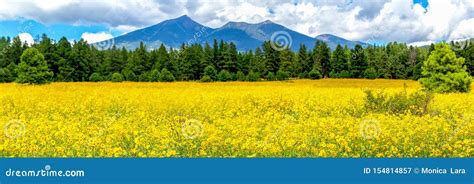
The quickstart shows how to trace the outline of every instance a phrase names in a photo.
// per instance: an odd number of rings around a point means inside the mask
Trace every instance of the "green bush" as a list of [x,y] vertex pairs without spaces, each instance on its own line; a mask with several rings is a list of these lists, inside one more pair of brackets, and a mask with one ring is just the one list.
[[277,80],[288,80],[289,78],[289,73],[281,70],[279,70],[276,75]]
[[126,69],[122,71],[123,76],[124,80],[131,81],[137,81],[138,79],[135,73],[132,71],[128,69]]
[[221,70],[218,75],[218,80],[220,81],[224,81],[222,82],[228,81],[232,79],[232,75],[227,71],[225,70]]
[[138,76],[138,81],[141,82],[147,82],[151,79],[150,78],[149,76],[150,72],[144,72]]
[[176,80],[172,73],[165,68],[164,67],[159,75],[159,81],[164,82],[172,82]]
[[199,80],[202,82],[212,82],[213,81],[211,77],[206,75],[204,76]]
[[301,79],[308,78],[308,73],[304,72],[298,74],[298,78]]
[[89,77],[89,81],[93,82],[97,82],[102,81],[104,80],[102,76],[100,75],[101,74],[96,72],[94,73]]
[[6,82],[10,82],[14,81],[14,78],[12,74],[8,68],[0,68],[0,83]]
[[212,66],[209,66],[205,67],[204,71],[204,75],[207,76],[209,76],[212,80],[216,80],[217,78],[217,73],[216,69]]
[[331,73],[330,71],[329,77],[332,78],[351,78],[352,76],[352,74],[348,71],[342,71],[337,73],[333,71]]
[[244,73],[240,71],[239,70],[236,74],[236,80],[241,81],[245,81],[246,79],[246,77]]
[[22,54],[20,58],[20,63],[17,68],[18,77],[16,78],[16,82],[20,83],[37,84],[42,84],[49,83],[53,76],[53,72],[49,71],[48,66],[44,57],[37,49],[33,48],[27,48]]
[[431,91],[436,92],[444,93],[451,92],[469,92],[470,90],[471,79],[470,75],[467,71],[466,66],[463,66],[465,58],[457,58],[455,53],[451,49],[449,45],[445,43],[436,44],[434,49],[431,53],[428,58],[423,64],[422,69],[422,73],[423,77],[419,79],[419,80],[423,87]]
[[310,71],[308,75],[309,75],[309,78],[314,79],[321,79],[322,77],[321,73],[317,70],[313,69],[314,70]]
[[237,81],[237,77],[236,73],[231,73],[231,81]]
[[260,77],[259,73],[255,73],[251,71],[251,73],[250,71],[246,78],[247,81],[257,81],[261,78]]
[[121,74],[117,72],[113,74],[112,73],[111,80],[113,82],[121,82],[123,81],[123,77],[122,74]]
[[379,77],[378,73],[377,73],[376,69],[375,69],[372,67],[369,68],[364,71],[364,77],[368,79],[375,79]]
[[273,72],[268,72],[267,76],[266,77],[267,80],[270,81],[275,81],[276,79],[276,78]]
[[425,90],[421,91],[417,91],[408,95],[406,88],[404,91],[394,94],[390,95],[383,92],[375,92],[371,90],[366,90],[365,93],[366,94],[364,107],[366,111],[371,112],[382,113],[399,114],[403,114],[408,112],[412,114],[419,115],[424,115],[430,112],[429,111],[428,107],[431,102],[433,98],[433,94]]
[[155,69],[151,71],[149,75],[149,81],[152,82],[158,82],[160,77],[160,72],[156,69]]

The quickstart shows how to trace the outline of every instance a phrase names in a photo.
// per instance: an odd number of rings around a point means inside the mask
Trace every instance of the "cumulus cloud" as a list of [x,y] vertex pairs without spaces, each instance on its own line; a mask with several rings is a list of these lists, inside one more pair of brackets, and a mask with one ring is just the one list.
[[472,38],[474,34],[474,18],[472,18],[470,19],[461,21],[454,30],[455,31],[452,31],[450,35],[449,40],[455,40],[468,38]]
[[17,17],[30,18],[44,23],[99,24],[107,25],[113,29],[123,32],[127,32],[155,24],[167,19],[175,18],[186,14],[204,25],[216,28],[230,21],[243,21],[251,23],[255,23],[267,20],[271,20],[302,33],[313,37],[320,34],[329,33],[349,39],[371,42],[379,42],[398,41],[410,43],[417,42],[456,39],[463,37],[474,37],[473,29],[474,25],[474,0],[428,0],[428,6],[425,8],[408,0],[300,0],[285,1],[273,0],[268,1],[250,0],[224,0],[220,1],[200,0],[179,0],[175,1],[161,0],[112,0],[108,1],[66,0],[61,1],[45,0],[15,1],[9,0],[0,0],[0,19],[9,19]]
[[28,33],[21,33],[18,35],[22,43],[26,43],[25,42],[29,45],[31,45],[35,43],[33,37]]
[[114,37],[109,33],[104,32],[94,33],[93,33],[86,32],[82,34],[81,38],[88,42],[89,43],[94,43],[110,39]]
[[408,44],[408,45],[413,46],[420,46],[429,45],[436,42],[432,41],[420,41],[418,42],[413,42]]

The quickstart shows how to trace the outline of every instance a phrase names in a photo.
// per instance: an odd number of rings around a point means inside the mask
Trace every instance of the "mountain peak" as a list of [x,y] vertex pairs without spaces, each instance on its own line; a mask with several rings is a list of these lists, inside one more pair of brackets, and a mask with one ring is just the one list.
[[185,21],[185,22],[189,21],[196,22],[187,15],[183,15],[174,19],[170,19],[176,21],[181,22]]
[[163,44],[169,47],[179,47],[184,43],[188,44],[197,43],[210,43],[214,40],[223,40],[227,42],[234,42],[240,51],[251,50],[261,46],[264,41],[270,40],[275,33],[283,31],[291,36],[293,43],[291,47],[293,50],[297,50],[299,45],[304,44],[308,46],[314,45],[315,40],[321,40],[327,42],[330,48],[335,48],[338,44],[343,45],[347,45],[351,48],[357,43],[329,34],[324,34],[314,38],[289,29],[284,26],[269,20],[257,23],[231,21],[219,28],[213,29],[200,24],[186,15],[183,15],[174,19],[166,20],[158,24],[129,33],[115,38],[115,44],[119,47],[124,46],[131,49],[136,48],[141,41],[145,42],[151,48],[156,48]]
[[177,17],[177,18],[164,21],[162,23],[158,24],[160,27],[175,27],[177,26],[180,30],[187,29],[194,31],[194,32],[197,31],[203,27],[206,27],[204,26],[192,19],[188,16],[187,15],[183,15],[179,17]]
[[270,20],[266,20],[260,23],[261,24],[273,24],[275,23]]

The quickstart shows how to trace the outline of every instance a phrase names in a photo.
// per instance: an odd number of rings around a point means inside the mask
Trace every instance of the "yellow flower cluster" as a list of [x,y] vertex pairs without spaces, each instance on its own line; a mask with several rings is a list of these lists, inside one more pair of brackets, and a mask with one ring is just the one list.
[[406,83],[410,92],[420,88],[417,82],[398,80],[374,80],[326,79],[317,81],[303,80],[280,82],[257,82],[253,83],[239,82],[213,83],[182,82],[168,83],[54,83],[49,85],[29,86],[14,84],[0,84],[0,157],[474,157],[474,93],[464,94],[436,94],[430,107],[436,112],[426,115],[372,113],[364,111],[364,89],[383,89],[387,92],[399,92]]

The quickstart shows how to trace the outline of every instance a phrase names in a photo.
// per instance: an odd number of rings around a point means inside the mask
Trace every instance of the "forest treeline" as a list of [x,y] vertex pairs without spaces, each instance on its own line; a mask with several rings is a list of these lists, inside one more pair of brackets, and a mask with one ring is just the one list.
[[[381,46],[372,45],[365,48],[358,44],[352,49],[339,45],[332,51],[325,42],[316,41],[314,46],[301,45],[298,51],[294,52],[288,48],[284,49],[274,48],[269,41],[264,42],[262,46],[251,51],[239,52],[234,43],[214,40],[213,43],[187,45],[183,44],[180,48],[167,48],[162,45],[157,49],[147,49],[143,43],[133,51],[113,46],[105,50],[100,50],[83,40],[76,41],[72,43],[65,38],[55,41],[43,35],[39,42],[31,45],[22,42],[18,36],[12,39],[5,37],[0,38],[0,82],[12,82],[18,77],[17,73],[22,54],[27,48],[36,48],[43,56],[52,74],[50,81],[150,81],[175,81],[200,80],[205,82],[214,81],[255,81],[263,79],[270,80],[285,80],[291,78],[309,78],[313,79],[326,78],[363,78],[412,79],[416,80],[421,77],[421,66],[435,46],[416,47],[394,42]],[[474,76],[474,44],[470,40],[463,42],[451,43],[457,56],[465,58],[465,65],[470,74]]]

